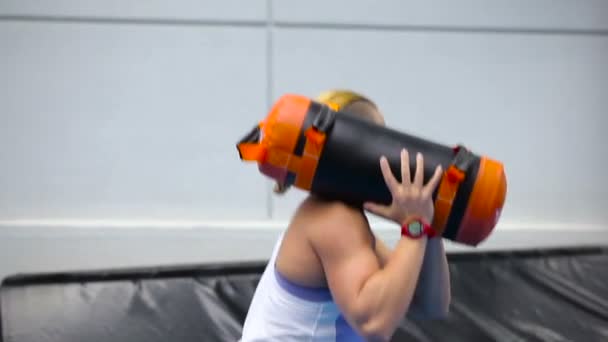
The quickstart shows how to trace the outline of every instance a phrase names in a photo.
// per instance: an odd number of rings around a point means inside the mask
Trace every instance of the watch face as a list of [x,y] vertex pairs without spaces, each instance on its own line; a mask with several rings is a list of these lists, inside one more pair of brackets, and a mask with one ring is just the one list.
[[416,221],[417,222],[411,222],[408,226],[408,230],[411,235],[416,237],[421,235],[422,233],[422,225],[421,223]]

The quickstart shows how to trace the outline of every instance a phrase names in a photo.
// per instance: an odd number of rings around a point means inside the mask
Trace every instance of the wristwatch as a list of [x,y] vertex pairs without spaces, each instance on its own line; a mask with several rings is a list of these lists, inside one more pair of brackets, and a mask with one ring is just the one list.
[[402,236],[407,236],[414,239],[418,239],[426,235],[428,238],[432,238],[437,235],[436,230],[429,224],[423,219],[419,217],[412,217],[407,219],[404,223],[401,228],[401,232]]

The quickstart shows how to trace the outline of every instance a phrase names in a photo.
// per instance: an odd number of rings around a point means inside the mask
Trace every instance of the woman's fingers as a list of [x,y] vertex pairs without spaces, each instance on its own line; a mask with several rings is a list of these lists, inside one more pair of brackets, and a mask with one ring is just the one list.
[[443,174],[441,165],[438,165],[435,170],[434,174],[430,181],[429,181],[425,187],[425,190],[426,194],[430,196],[435,190]]
[[390,168],[390,166],[386,157],[382,156],[380,160],[380,164],[382,173],[386,184],[390,191],[393,193],[398,189],[399,184],[397,180],[394,176]]
[[423,156],[421,153],[417,153],[416,160],[416,168],[413,185],[419,188],[422,188],[423,184],[424,172],[424,161]]
[[403,149],[401,152],[401,174],[402,180],[401,180],[403,185],[410,185],[411,183],[410,167],[409,156],[407,149]]
[[399,182],[395,177],[385,156],[381,157],[380,162],[381,170],[386,184],[392,194],[395,194],[401,185],[407,188],[411,185],[415,187],[432,193],[438,185],[442,175],[442,169],[441,164],[437,166],[432,177],[428,182],[426,186],[424,184],[424,158],[421,152],[416,154],[416,162],[415,173],[413,181],[411,179],[409,157],[409,153],[406,148],[401,151],[401,184]]

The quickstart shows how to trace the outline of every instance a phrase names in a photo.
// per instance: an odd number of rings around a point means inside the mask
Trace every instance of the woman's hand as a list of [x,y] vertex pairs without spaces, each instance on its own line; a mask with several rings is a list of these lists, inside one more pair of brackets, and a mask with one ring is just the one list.
[[416,168],[414,180],[411,180],[409,160],[409,155],[407,150],[403,149],[401,153],[401,163],[402,183],[399,183],[392,173],[387,159],[383,156],[380,160],[381,170],[388,188],[392,195],[392,201],[391,205],[387,206],[375,203],[365,203],[364,208],[372,213],[393,221],[400,225],[404,223],[406,219],[412,216],[418,216],[425,220],[430,224],[433,218],[434,212],[434,206],[432,195],[440,180],[442,175],[442,167],[438,165],[433,176],[426,185],[423,184],[424,172],[423,154],[418,153],[416,159]]

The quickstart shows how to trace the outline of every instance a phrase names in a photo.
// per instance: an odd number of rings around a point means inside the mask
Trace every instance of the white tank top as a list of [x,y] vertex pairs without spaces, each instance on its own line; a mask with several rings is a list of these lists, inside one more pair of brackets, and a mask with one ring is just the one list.
[[241,342],[265,341],[279,341],[283,342],[296,341],[329,341],[333,342],[350,341],[363,341],[344,319],[332,298],[328,288],[310,288],[301,286],[290,281],[280,274],[275,267],[275,262],[283,237],[284,232],[278,239],[275,245],[270,259],[256,289],[244,324]]

